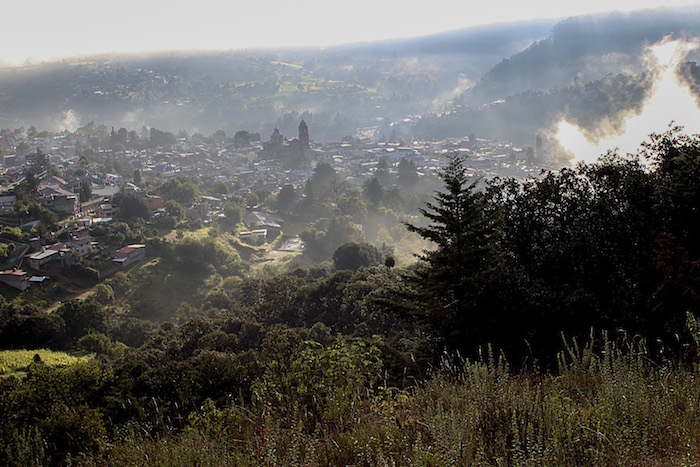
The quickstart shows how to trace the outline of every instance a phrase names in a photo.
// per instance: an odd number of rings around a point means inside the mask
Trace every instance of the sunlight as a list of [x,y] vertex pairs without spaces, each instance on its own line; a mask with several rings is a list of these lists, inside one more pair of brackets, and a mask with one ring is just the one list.
[[641,143],[652,133],[662,132],[671,123],[682,126],[686,132],[694,134],[700,132],[700,109],[688,85],[678,79],[676,72],[678,65],[690,51],[698,48],[698,43],[677,40],[661,42],[650,47],[648,57],[652,71],[657,76],[649,98],[640,113],[631,113],[625,121],[622,133],[610,135],[597,141],[592,141],[587,137],[582,129],[564,119],[558,123],[556,137],[562,146],[575,156],[574,161],[592,162],[609,150],[617,149],[623,153],[636,153]]

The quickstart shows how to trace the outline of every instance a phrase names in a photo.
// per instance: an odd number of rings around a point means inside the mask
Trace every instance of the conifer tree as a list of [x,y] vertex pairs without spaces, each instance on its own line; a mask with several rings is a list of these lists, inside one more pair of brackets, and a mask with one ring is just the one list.
[[481,300],[484,290],[488,288],[490,274],[500,262],[497,247],[498,221],[496,215],[488,209],[488,204],[484,194],[476,190],[477,181],[470,181],[466,174],[461,159],[455,156],[440,175],[444,185],[444,191],[437,191],[432,202],[419,212],[429,221],[427,226],[406,225],[407,229],[433,242],[438,248],[431,250],[425,250],[418,257],[423,263],[416,271],[411,280],[423,314],[430,327],[438,331],[447,343],[478,331],[482,304]]

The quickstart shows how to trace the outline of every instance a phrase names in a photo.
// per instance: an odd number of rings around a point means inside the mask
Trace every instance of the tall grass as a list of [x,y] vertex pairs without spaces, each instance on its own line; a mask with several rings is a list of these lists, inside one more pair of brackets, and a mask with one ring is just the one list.
[[574,342],[559,355],[559,371],[552,375],[533,371],[514,373],[503,360],[490,356],[483,361],[465,361],[459,371],[447,367],[410,391],[381,387],[353,400],[326,394],[322,413],[300,402],[291,407],[217,408],[211,403],[192,416],[188,430],[156,440],[130,438],[102,454],[107,463],[138,465],[361,465],[371,466],[432,465],[560,466],[565,465],[697,465],[700,461],[700,386],[696,370],[673,365],[655,366],[647,359],[641,342],[626,343],[620,347],[606,340],[595,353],[591,344],[579,349]]

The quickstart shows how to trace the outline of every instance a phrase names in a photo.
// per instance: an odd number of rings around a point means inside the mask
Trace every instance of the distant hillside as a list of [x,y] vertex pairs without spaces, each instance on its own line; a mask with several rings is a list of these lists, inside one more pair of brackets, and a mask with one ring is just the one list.
[[264,133],[284,119],[285,114],[306,112],[316,116],[312,137],[318,140],[337,139],[353,132],[355,127],[432,110],[463,90],[506,55],[512,55],[551,32],[552,20],[477,28],[412,39],[387,41],[321,49],[260,50],[223,53],[198,53],[90,58],[0,70],[0,127],[36,126],[43,129],[58,129],[65,126],[77,126],[93,120],[117,127],[135,128],[145,125],[175,131],[179,130],[212,132],[218,129],[231,133],[243,128]]
[[[337,141],[360,130],[393,141],[423,138],[462,137],[469,134],[530,144],[536,133],[566,114],[568,119],[590,128],[602,121],[613,124],[621,111],[638,109],[649,88],[648,65],[644,59],[645,46],[665,38],[700,37],[700,9],[683,10],[659,10],[571,18],[561,22],[539,21],[474,28],[415,38],[348,45],[321,49],[252,50],[232,52],[177,53],[76,59],[30,67],[0,69],[0,128],[36,127],[42,129],[76,128],[93,121],[117,128],[139,129],[144,125],[174,132],[181,130],[210,134],[220,129],[231,135],[242,128],[268,137],[276,125],[284,135],[294,135],[301,116],[309,124],[312,141]],[[697,61],[700,53],[691,54],[682,71],[698,91]]]
[[526,91],[506,98],[487,106],[459,108],[447,114],[425,116],[415,128],[416,135],[421,138],[433,137],[438,138],[458,137],[470,133],[498,140],[506,140],[527,146],[535,146],[535,136],[542,131],[546,132],[565,115],[569,121],[593,132],[597,128],[604,124],[606,129],[620,125],[619,116],[631,111],[639,110],[651,87],[648,74],[642,73],[638,75],[618,74],[610,74],[600,79],[585,84],[580,82],[547,91]]
[[649,10],[624,14],[620,13],[601,16],[587,16],[568,19],[556,25],[548,38],[537,42],[521,52],[503,60],[486,73],[476,86],[463,96],[463,101],[473,104],[484,103],[514,95],[526,91],[545,91],[576,82],[585,83],[599,79],[610,73],[620,73],[637,74],[645,71],[644,50],[646,46],[662,40],[666,37],[677,38],[700,37],[700,9],[684,10]]

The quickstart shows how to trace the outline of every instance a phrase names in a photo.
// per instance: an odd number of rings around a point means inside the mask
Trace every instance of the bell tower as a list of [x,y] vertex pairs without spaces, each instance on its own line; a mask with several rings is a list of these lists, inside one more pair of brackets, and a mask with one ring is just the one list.
[[271,143],[275,145],[281,145],[283,141],[283,137],[280,132],[278,128],[275,128],[273,133],[271,136]]
[[301,147],[305,149],[310,147],[310,142],[309,138],[308,127],[304,120],[302,119],[299,125],[299,142],[301,143]]

